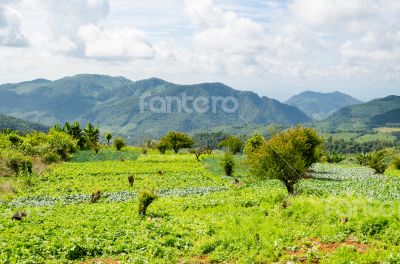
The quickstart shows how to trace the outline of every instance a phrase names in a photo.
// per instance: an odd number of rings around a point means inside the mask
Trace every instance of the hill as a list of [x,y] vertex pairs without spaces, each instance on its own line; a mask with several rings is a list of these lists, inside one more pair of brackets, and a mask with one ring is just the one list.
[[[267,97],[261,97],[252,92],[241,92],[221,83],[206,83],[191,85],[179,85],[155,78],[138,81],[132,81],[122,77],[83,74],[52,81],[41,79],[21,83],[0,85],[0,111],[10,115],[52,125],[57,122],[61,123],[74,120],[85,122],[89,121],[98,125],[104,130],[109,130],[113,132],[128,135],[131,142],[138,142],[146,138],[159,136],[169,130],[178,130],[188,132],[220,126],[228,126],[243,124],[243,120],[253,125],[274,123],[285,124],[296,124],[310,121],[309,117],[297,108]],[[184,101],[187,102],[187,106],[179,104]]]
[[22,132],[22,133],[26,133],[31,131],[34,130],[41,131],[45,131],[49,128],[44,125],[36,123],[29,122],[21,119],[5,115],[0,114],[0,129],[10,128],[14,130],[18,130]]
[[391,95],[387,97],[370,101],[366,103],[356,105],[348,106],[337,111],[329,117],[318,123],[318,126],[323,129],[334,131],[360,131],[380,127],[391,127],[400,126],[400,121],[399,117],[400,111],[400,96]]
[[285,103],[297,107],[304,112],[309,116],[317,120],[321,120],[327,117],[333,113],[337,110],[346,106],[362,103],[361,101],[350,96],[346,94],[338,92],[327,93],[323,93],[310,91],[305,91],[288,99]]

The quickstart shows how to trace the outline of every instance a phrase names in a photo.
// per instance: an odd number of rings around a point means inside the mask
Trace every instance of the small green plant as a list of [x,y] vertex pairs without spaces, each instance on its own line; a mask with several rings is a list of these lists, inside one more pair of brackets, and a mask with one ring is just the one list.
[[118,138],[115,138],[114,143],[113,143],[115,148],[119,151],[126,145],[124,138],[120,137],[116,137]]
[[227,151],[221,160],[221,164],[224,169],[226,175],[228,176],[232,176],[235,164],[234,156],[230,153],[228,152]]
[[395,169],[400,170],[400,156],[399,156],[395,158],[392,164]]
[[138,211],[139,215],[143,216],[146,215],[147,210],[149,206],[152,202],[158,198],[157,194],[156,194],[155,190],[151,189],[141,189],[138,193]]
[[330,163],[339,163],[344,160],[344,158],[342,154],[340,153],[338,153],[334,151],[332,151],[332,153],[331,151],[327,157],[327,162]]
[[374,169],[376,173],[381,174],[383,174],[387,168],[387,166],[384,162],[384,158],[385,154],[383,151],[378,151],[380,152],[374,152],[372,153],[368,162],[368,166],[373,169]]

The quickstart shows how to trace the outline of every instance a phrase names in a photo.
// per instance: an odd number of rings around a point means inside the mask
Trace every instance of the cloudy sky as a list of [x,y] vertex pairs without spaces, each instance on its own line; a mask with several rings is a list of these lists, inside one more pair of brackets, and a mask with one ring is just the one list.
[[135,80],[152,77],[159,77],[175,83],[223,82],[239,90],[252,90],[260,94],[283,100],[303,90],[332,91],[339,90],[364,100],[391,94],[400,94],[400,1],[388,0],[170,0],[0,0],[0,83],[25,81],[37,78],[55,79],[80,73],[94,73],[125,77]]

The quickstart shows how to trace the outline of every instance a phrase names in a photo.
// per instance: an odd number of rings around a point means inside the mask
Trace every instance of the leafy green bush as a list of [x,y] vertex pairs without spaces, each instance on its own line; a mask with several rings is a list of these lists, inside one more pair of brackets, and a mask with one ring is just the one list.
[[47,135],[47,140],[50,145],[50,149],[59,155],[62,160],[68,160],[71,154],[78,150],[78,144],[77,146],[78,141],[68,134],[67,133],[54,130],[51,129],[49,133]]
[[121,137],[118,137],[114,139],[114,143],[113,144],[115,148],[119,151],[124,147],[126,146],[125,139]]
[[8,137],[9,140],[13,146],[19,146],[23,141],[22,137],[16,134],[9,134]]
[[400,156],[397,157],[396,156],[392,164],[395,169],[400,170]]
[[247,155],[248,162],[254,175],[260,178],[264,178],[277,179],[282,181],[290,194],[294,194],[294,186],[304,175],[311,165],[319,160],[320,156],[320,148],[322,140],[314,130],[310,128],[296,127],[277,134],[270,139],[256,150]]
[[369,153],[358,153],[356,156],[357,161],[359,164],[360,165],[367,166],[369,162],[369,161],[371,158],[371,154]]
[[[32,173],[32,169],[33,167],[31,159],[27,156],[20,152],[16,150],[8,149],[10,150],[3,150],[0,154],[0,160],[2,160],[2,166],[4,166],[17,175],[23,173]],[[5,173],[3,170],[2,174]]]
[[370,237],[374,237],[378,235],[387,228],[389,224],[389,220],[383,217],[375,217],[365,220],[361,226],[361,233],[366,236]]
[[386,152],[380,151],[376,152],[371,153],[370,160],[369,158],[368,165],[369,167],[375,170],[376,173],[383,174],[387,168],[387,166],[384,161],[385,153]]
[[154,189],[141,189],[138,193],[138,213],[143,216],[146,215],[147,209],[150,204],[159,197],[157,195]]
[[254,151],[260,147],[264,142],[265,140],[260,134],[256,133],[252,136],[252,137],[247,140],[244,147],[244,154],[248,154]]
[[47,163],[50,163],[59,162],[61,159],[59,155],[53,152],[47,152],[49,153],[45,153],[42,157],[42,160]]
[[227,150],[233,154],[236,154],[242,151],[243,145],[243,144],[242,140],[238,137],[234,136],[231,136],[226,139],[220,142],[218,146],[226,148]]
[[344,160],[344,159],[343,155],[334,151],[332,151],[332,153],[331,151],[327,157],[327,162],[330,163],[339,163]]
[[232,176],[235,164],[234,158],[232,154],[228,152],[229,153],[225,153],[225,154],[221,160],[221,164],[224,169],[226,175],[228,176]]

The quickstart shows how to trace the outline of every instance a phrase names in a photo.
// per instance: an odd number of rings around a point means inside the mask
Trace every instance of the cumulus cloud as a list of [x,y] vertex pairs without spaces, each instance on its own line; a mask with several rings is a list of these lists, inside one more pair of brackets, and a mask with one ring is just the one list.
[[151,58],[153,55],[153,49],[151,45],[148,41],[145,32],[132,28],[103,29],[95,25],[91,24],[89,25],[80,27],[78,35],[83,41],[85,48],[85,56],[89,57],[109,59],[117,59],[126,60],[132,58]]
[[30,45],[28,41],[21,31],[20,13],[10,5],[9,6],[10,1],[0,2],[0,45],[2,46],[21,47]]
[[108,0],[76,0],[66,1],[48,0],[46,7],[47,7],[48,19],[52,30],[53,36],[51,40],[46,43],[51,51],[58,53],[70,54],[75,56],[93,58],[98,58],[110,60],[126,60],[134,58],[151,58],[153,54],[152,46],[147,39],[146,33],[133,27],[123,27],[119,28],[115,27],[109,28],[101,25],[108,15],[110,8]]

